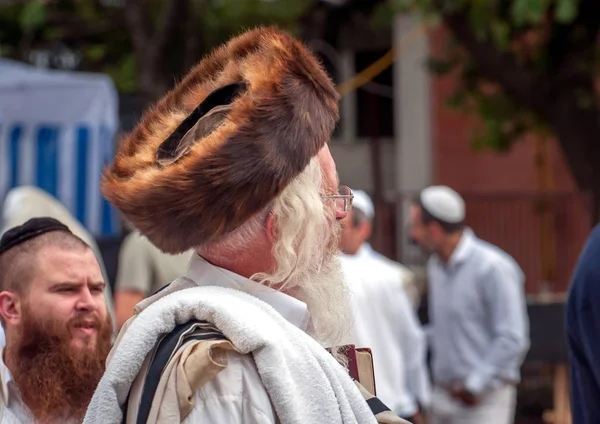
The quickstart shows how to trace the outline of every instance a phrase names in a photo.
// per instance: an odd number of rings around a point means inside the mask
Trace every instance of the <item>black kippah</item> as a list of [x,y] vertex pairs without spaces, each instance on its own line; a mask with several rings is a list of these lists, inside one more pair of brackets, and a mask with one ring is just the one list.
[[43,234],[54,231],[60,231],[67,232],[72,234],[68,227],[59,221],[55,219],[47,217],[43,217],[39,218],[33,218],[21,225],[6,231],[0,240],[0,254],[1,254],[18,245],[35,238]]

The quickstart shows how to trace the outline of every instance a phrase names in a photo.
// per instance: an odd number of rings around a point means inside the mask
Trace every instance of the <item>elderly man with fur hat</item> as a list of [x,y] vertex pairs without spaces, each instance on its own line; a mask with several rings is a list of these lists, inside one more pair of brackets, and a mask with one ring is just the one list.
[[134,316],[125,324],[109,357],[107,369],[89,406],[84,423],[351,423],[373,423],[377,421],[369,406],[386,407],[366,398],[344,368],[325,348],[345,343],[350,320],[348,295],[337,259],[339,224],[352,202],[352,190],[338,186],[337,169],[327,146],[338,117],[338,94],[322,66],[301,43],[282,31],[261,27],[238,36],[199,63],[185,79],[144,115],[138,127],[125,139],[103,182],[103,192],[139,232],[164,252],[173,254],[195,249],[186,274],[135,307]]

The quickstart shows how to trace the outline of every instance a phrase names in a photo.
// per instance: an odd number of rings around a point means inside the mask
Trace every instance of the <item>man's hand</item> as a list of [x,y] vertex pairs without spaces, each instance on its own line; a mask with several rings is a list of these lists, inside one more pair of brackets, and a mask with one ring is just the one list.
[[457,387],[451,391],[451,396],[455,399],[459,401],[466,406],[474,406],[478,404],[479,400],[476,396],[463,387]]

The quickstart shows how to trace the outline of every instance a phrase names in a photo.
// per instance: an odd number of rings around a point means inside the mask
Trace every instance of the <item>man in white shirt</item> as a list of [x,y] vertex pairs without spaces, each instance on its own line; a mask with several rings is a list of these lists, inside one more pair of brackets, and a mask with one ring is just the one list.
[[353,190],[354,197],[352,219],[346,219],[348,225],[344,226],[344,230],[341,236],[341,247],[343,252],[358,259],[371,258],[375,260],[382,268],[393,269],[397,275],[399,273],[401,283],[408,298],[415,311],[418,309],[420,303],[421,291],[418,286],[416,276],[409,268],[398,262],[392,260],[373,249],[369,241],[372,233],[375,216],[375,210],[374,205],[369,195],[365,192],[361,190]]
[[407,270],[391,265],[377,256],[365,252],[365,246],[371,233],[374,210],[371,200],[366,193],[355,189],[352,209],[342,222],[343,230],[341,239],[342,255],[342,268],[350,287],[354,312],[354,322],[352,343],[359,347],[370,347],[373,354],[376,388],[378,397],[398,415],[414,423],[422,423],[421,407],[428,407],[430,399],[430,385],[426,362],[426,339],[403,287],[404,278],[411,278],[412,274]]
[[[114,162],[103,178],[103,192],[137,230],[164,252],[175,254],[195,249],[186,275],[136,306],[135,316],[124,325],[107,364],[107,370],[88,409],[84,423],[120,423],[126,410],[126,423],[166,416],[164,422],[203,423],[275,423],[279,422],[376,423],[373,413],[346,371],[323,347],[335,347],[346,339],[350,313],[348,295],[338,261],[339,220],[345,216],[353,199],[350,188],[339,187],[335,164],[327,145],[338,119],[338,94],[326,72],[306,47],[286,33],[273,28],[260,28],[241,34],[200,62],[182,82],[145,114],[140,124],[123,142]],[[183,332],[180,338],[171,336],[191,322],[190,331],[199,337],[191,350],[163,352],[161,338],[166,331],[175,344],[189,333]],[[144,396],[155,376],[172,375],[165,383],[152,385],[156,396]],[[202,341],[209,332],[218,342],[207,349]],[[155,368],[164,358],[166,366]],[[165,370],[183,370],[172,374]]]
[[0,318],[6,331],[6,347],[0,351],[0,424],[59,423],[80,423],[90,400],[104,370],[104,362],[110,349],[112,330],[104,293],[106,285],[94,253],[86,243],[72,233],[67,226],[52,218],[34,218],[21,225],[6,231],[0,240]]
[[524,275],[515,260],[498,248],[476,237],[472,230],[465,226],[465,203],[458,193],[446,186],[431,186],[422,191],[410,210],[411,237],[431,255],[428,263],[430,324],[427,330],[432,350],[432,367],[434,386],[432,401],[433,424],[509,424],[513,422],[516,399],[516,385],[520,378],[520,368],[529,346],[528,321],[524,292]]

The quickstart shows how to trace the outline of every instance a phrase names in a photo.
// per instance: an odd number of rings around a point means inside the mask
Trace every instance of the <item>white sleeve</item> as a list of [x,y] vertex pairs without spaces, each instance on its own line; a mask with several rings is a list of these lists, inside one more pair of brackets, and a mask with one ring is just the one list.
[[397,311],[400,316],[399,325],[401,333],[401,349],[405,366],[405,373],[408,388],[413,397],[417,400],[426,408],[430,405],[431,390],[429,376],[426,361],[427,344],[425,334],[421,327],[417,317],[408,300],[404,293],[400,293],[398,300]]
[[199,402],[197,399],[193,409],[182,422],[184,424],[196,424],[200,423],[213,424],[229,423],[234,424],[275,424],[276,421],[252,404],[251,401],[241,396],[230,396],[226,398],[213,398],[205,399]]

